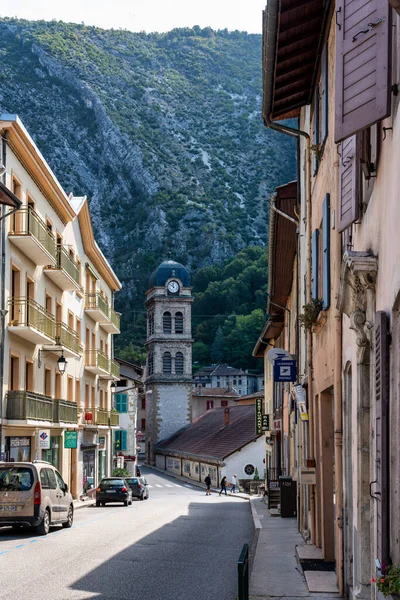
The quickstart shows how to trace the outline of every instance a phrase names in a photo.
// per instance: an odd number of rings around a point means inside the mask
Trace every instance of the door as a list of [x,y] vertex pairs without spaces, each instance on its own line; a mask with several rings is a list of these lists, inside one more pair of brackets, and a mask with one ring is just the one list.
[[42,491],[42,507],[48,504],[51,512],[50,517],[50,522],[56,521],[60,518],[58,517],[59,511],[59,501],[57,495],[57,484],[55,476],[53,470],[45,467],[41,469],[40,474],[40,479]]
[[69,504],[69,495],[66,491],[65,483],[62,478],[58,471],[54,472],[57,482],[57,494],[59,510],[59,515],[58,519],[67,520]]

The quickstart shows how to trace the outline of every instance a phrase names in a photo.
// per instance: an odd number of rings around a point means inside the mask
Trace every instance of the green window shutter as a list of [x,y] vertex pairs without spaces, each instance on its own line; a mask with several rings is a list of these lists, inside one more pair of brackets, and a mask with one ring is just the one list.
[[121,432],[120,430],[116,430],[114,433],[114,445],[115,451],[116,453],[120,451],[121,449]]
[[331,280],[330,271],[330,195],[326,194],[323,205],[322,235],[322,297],[323,309],[326,310],[330,305]]
[[128,411],[128,398],[127,394],[123,393],[119,393],[115,394],[115,406],[116,410],[120,413],[127,413]]
[[121,449],[122,451],[126,451],[127,449],[127,432],[126,430],[122,430],[120,431],[121,437]]

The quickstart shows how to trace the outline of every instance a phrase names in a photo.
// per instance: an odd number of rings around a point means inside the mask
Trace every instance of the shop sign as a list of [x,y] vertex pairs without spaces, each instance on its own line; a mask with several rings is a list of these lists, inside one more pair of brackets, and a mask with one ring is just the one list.
[[273,428],[274,432],[279,432],[281,431],[281,427],[282,421],[281,419],[275,419],[277,420],[273,420]]
[[262,417],[262,411],[263,399],[261,398],[256,398],[255,409],[255,423],[256,435],[260,435],[263,431],[262,426],[263,422]]
[[294,389],[297,405],[299,411],[300,419],[303,421],[308,421],[308,414],[306,402],[306,397],[305,388],[301,385],[295,385]]
[[100,451],[105,450],[106,440],[105,436],[99,436],[98,448]]
[[50,430],[39,430],[39,445],[40,449],[50,449]]
[[268,414],[264,414],[263,416],[262,414],[262,431],[269,431],[270,427],[269,426],[269,416]]
[[296,381],[297,377],[297,367],[296,360],[274,360],[274,382],[292,382]]
[[304,485],[315,485],[316,483],[316,469],[314,468],[302,468],[300,471],[300,483]]
[[30,446],[30,438],[26,437],[10,437],[10,447],[23,447]]
[[77,447],[77,431],[65,431],[64,436],[64,448],[76,449]]

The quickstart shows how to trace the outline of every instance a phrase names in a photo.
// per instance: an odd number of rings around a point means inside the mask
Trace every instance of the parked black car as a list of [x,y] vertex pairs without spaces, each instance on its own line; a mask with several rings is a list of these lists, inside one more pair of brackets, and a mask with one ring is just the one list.
[[96,490],[96,506],[104,505],[111,502],[121,502],[126,506],[132,504],[132,492],[130,487],[124,478],[116,477],[110,477],[108,478],[103,478],[100,482],[98,487]]
[[149,499],[149,490],[148,486],[147,481],[144,477],[132,477],[126,478],[126,482],[127,482],[132,492],[132,496],[137,498],[140,500]]

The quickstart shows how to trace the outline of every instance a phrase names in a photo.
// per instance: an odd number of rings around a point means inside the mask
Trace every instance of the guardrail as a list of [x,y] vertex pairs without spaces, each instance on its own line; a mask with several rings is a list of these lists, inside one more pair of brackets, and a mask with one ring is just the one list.
[[248,544],[244,544],[238,561],[238,596],[239,600],[249,600],[249,548]]

